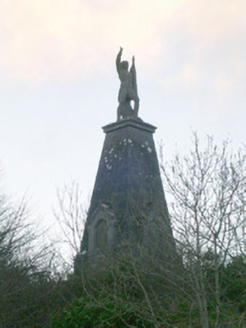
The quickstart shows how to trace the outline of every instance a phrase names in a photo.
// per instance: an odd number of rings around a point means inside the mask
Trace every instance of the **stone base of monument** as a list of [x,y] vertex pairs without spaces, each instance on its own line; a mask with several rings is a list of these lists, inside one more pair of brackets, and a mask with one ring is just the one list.
[[161,179],[153,135],[156,129],[153,125],[143,122],[140,118],[124,120],[104,126],[103,130],[106,134],[95,183],[81,247],[81,255],[91,263],[96,263],[100,257],[111,256],[116,253],[132,254],[138,256],[140,250],[156,256],[159,253],[168,254],[175,249],[166,202]]

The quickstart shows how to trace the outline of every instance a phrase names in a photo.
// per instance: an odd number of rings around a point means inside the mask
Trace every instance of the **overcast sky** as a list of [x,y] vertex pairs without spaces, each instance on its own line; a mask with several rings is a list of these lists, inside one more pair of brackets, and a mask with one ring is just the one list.
[[15,197],[27,194],[33,206],[41,216],[49,216],[56,197],[56,189],[74,180],[79,182],[86,199],[92,190],[104,139],[101,127],[116,120],[117,97],[119,82],[115,67],[115,58],[120,46],[124,47],[123,58],[129,60],[135,54],[140,102],[139,115],[143,120],[158,127],[155,138],[157,148],[160,141],[164,142],[166,160],[170,159],[176,151],[185,152],[191,147],[191,130],[197,130],[201,140],[208,134],[213,135],[218,142],[228,137],[232,140],[235,149],[246,140],[246,99],[245,95],[246,77],[246,0],[46,0],[1,0],[0,6],[0,165],[3,169],[3,187]]

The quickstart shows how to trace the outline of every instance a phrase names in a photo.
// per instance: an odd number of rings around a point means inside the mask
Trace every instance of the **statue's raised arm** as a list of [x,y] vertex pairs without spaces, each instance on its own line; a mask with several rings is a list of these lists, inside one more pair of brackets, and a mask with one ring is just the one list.
[[116,66],[118,74],[119,74],[120,70],[121,58],[123,50],[122,46],[121,48],[120,46],[120,50],[118,54],[117,53],[116,62]]
[[[135,59],[133,55],[132,61],[132,65],[130,71],[128,71],[128,61],[121,61],[122,52],[124,48],[120,47],[120,50],[116,57],[116,67],[118,74],[119,78],[121,82],[118,98],[119,104],[117,112],[117,119],[118,121],[123,119],[136,118],[138,115],[139,103],[139,99],[137,89],[136,72],[135,63]],[[131,106],[131,101],[135,102],[133,110]]]

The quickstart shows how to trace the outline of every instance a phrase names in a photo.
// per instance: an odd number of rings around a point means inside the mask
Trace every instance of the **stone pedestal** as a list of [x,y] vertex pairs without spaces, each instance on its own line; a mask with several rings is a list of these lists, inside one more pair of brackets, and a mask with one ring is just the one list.
[[109,255],[118,251],[136,253],[136,250],[141,248],[150,253],[156,254],[161,251],[168,253],[175,249],[167,207],[160,174],[159,167],[153,136],[156,129],[153,125],[145,123],[140,119],[129,119],[110,124],[102,128],[106,134],[89,210],[80,252],[91,261],[98,255]]

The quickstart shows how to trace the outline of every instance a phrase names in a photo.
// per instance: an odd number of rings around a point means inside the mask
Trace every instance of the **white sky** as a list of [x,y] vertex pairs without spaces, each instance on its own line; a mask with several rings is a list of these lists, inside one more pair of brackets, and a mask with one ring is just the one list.
[[56,189],[75,180],[79,182],[86,199],[92,190],[104,139],[101,127],[116,120],[117,97],[119,82],[115,68],[115,58],[120,46],[124,48],[123,59],[131,60],[133,53],[136,59],[139,95],[141,100],[139,116],[145,121],[158,127],[155,138],[157,148],[161,138],[164,142],[166,159],[172,158],[177,148],[182,152],[190,149],[191,129],[196,130],[202,140],[207,134],[212,134],[218,142],[228,137],[232,140],[235,149],[246,140],[246,99],[245,95],[246,77],[246,0],[36,0],[1,0],[0,6],[0,165],[3,170],[3,188],[18,198],[26,192],[39,216],[48,218],[52,216],[51,208],[56,199]]

